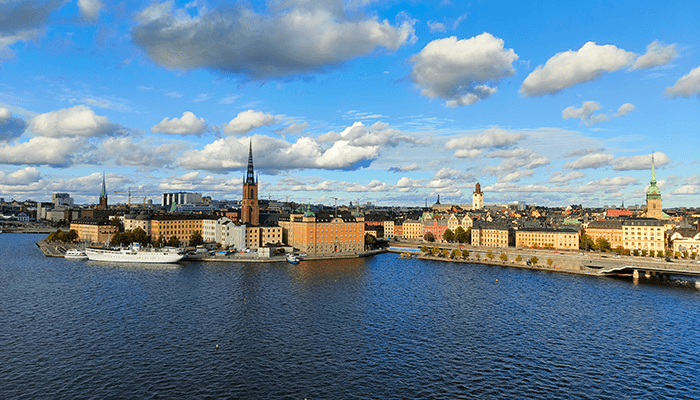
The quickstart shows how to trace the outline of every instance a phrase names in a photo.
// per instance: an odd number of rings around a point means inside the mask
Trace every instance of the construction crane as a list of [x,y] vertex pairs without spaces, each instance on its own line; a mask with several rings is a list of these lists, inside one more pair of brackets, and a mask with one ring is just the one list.
[[119,194],[127,194],[128,196],[128,206],[130,209],[131,205],[131,186],[130,188],[129,186],[128,191],[115,191],[112,193]]

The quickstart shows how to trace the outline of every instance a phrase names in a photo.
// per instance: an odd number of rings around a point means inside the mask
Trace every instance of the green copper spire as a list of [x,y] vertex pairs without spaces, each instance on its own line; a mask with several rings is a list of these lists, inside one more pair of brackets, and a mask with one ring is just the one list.
[[652,159],[651,180],[651,184],[655,185],[656,183],[655,172],[654,157],[654,153],[652,153]]
[[650,185],[648,189],[646,194],[647,196],[647,200],[661,200],[661,193],[659,188],[658,188],[655,176],[654,156],[652,152],[652,171]]

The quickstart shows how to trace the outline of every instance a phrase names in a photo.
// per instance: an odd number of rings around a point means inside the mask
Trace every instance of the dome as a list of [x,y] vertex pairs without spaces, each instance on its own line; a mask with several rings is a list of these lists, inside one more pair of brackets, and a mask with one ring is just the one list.
[[151,219],[150,215],[149,215],[145,213],[142,213],[135,218],[137,220],[149,220]]
[[129,213],[124,216],[124,219],[133,219],[137,218],[137,214],[133,213]]

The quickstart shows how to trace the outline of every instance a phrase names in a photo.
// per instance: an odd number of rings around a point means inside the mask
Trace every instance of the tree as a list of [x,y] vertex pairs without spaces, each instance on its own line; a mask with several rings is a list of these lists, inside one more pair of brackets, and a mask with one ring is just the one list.
[[588,251],[589,250],[595,247],[595,245],[591,237],[585,233],[580,235],[579,246],[580,249]]
[[461,250],[455,249],[451,251],[451,258],[455,259],[457,258],[461,258],[462,254]]
[[371,246],[375,244],[376,240],[376,238],[372,235],[368,233],[366,233],[364,239],[365,245]]
[[137,242],[144,246],[151,242],[150,241],[148,237],[148,236],[142,228],[138,227],[131,231],[131,242]]
[[673,251],[669,249],[670,250],[666,250],[666,256],[668,257],[672,257],[673,255]]
[[611,250],[611,246],[609,242],[604,238],[600,237],[602,238],[597,238],[595,242],[595,249],[601,252],[606,252]]
[[76,241],[79,239],[79,235],[78,234],[75,230],[71,229],[66,235],[66,240],[71,242]]
[[548,258],[547,260],[547,264],[550,268],[552,266],[553,262],[554,261],[550,258]]
[[453,232],[448,228],[447,228],[443,234],[443,240],[445,240],[447,242],[451,242],[454,240],[455,236]]
[[434,233],[428,232],[424,235],[424,240],[428,242],[434,242],[435,240],[435,238],[433,234]]
[[170,237],[167,242],[167,245],[173,247],[178,247],[180,246],[180,242],[177,236],[174,235]]
[[480,260],[480,253],[476,253],[475,256],[476,260]]
[[468,227],[466,231],[466,243],[471,244],[472,231],[472,227]]
[[529,260],[531,264],[536,266],[538,261],[539,261],[537,257],[535,256],[534,256],[529,259]]
[[221,249],[222,245],[222,243],[218,242],[215,245],[216,249]]
[[204,242],[203,238],[200,232],[200,231],[197,230],[192,233],[189,240],[189,245],[192,246],[198,246],[203,244]]
[[639,250],[635,249],[636,250],[633,250],[632,254],[635,256],[639,256],[640,253]]
[[642,257],[646,257],[647,255],[647,251],[646,249],[642,249],[640,253]]
[[519,253],[515,259],[516,262],[520,262],[522,261],[522,257]]
[[431,253],[431,255],[436,256],[440,253],[440,249],[437,247],[432,247],[430,251]]
[[495,256],[491,250],[488,251],[486,256],[492,261]]
[[162,235],[160,235],[155,242],[154,245],[156,248],[160,248],[164,246],[166,243],[167,242],[164,236]]
[[508,258],[508,257],[506,253],[501,253],[500,256],[500,258],[503,263],[507,262]]
[[548,243],[544,245],[544,249],[553,249],[554,247],[554,245],[550,243]]
[[454,236],[454,240],[455,240],[460,243],[464,243],[467,242],[467,232],[460,226],[459,226],[455,229]]
[[442,256],[446,258],[450,255],[450,251],[447,249],[443,249],[441,255],[442,253]]
[[124,232],[124,228],[120,218],[115,217],[111,219],[110,224],[111,226],[116,227],[117,227],[117,232]]
[[127,246],[134,242],[133,237],[133,236],[131,232],[121,232],[117,233],[111,238],[110,243],[111,246]]
[[674,258],[677,259],[681,256],[681,253],[678,251],[677,250],[674,254]]
[[623,246],[619,245],[613,250],[617,253],[617,254],[622,255],[624,254],[624,250]]
[[421,250],[422,253],[426,254],[430,252],[430,248],[427,246],[422,246],[420,250]]
[[470,254],[471,253],[467,250],[463,250],[462,253],[462,257],[464,258],[468,258]]

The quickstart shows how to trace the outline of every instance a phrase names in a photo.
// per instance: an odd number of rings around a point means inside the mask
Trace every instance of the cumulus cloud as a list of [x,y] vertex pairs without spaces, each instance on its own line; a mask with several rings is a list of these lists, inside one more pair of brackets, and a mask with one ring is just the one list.
[[299,134],[301,133],[308,128],[309,124],[306,122],[302,122],[304,123],[297,123],[291,124],[286,127],[283,129],[275,130],[275,133],[282,135],[285,135],[290,133],[293,134]]
[[590,154],[583,156],[576,160],[572,162],[566,163],[564,166],[565,169],[570,169],[577,170],[581,169],[598,168],[609,166],[614,157],[612,154],[596,153],[598,154]]
[[95,21],[99,16],[99,14],[104,5],[101,0],[78,0],[78,5],[80,13],[83,18],[91,21]]
[[637,59],[631,68],[632,70],[639,69],[648,69],[657,66],[667,64],[674,60],[677,56],[676,48],[675,44],[664,46],[656,40],[645,47],[647,50],[645,54],[637,58]]
[[618,48],[613,45],[598,45],[593,42],[588,42],[575,52],[571,50],[556,54],[543,65],[539,65],[524,81],[519,92],[524,96],[530,97],[556,93],[567,88],[596,79],[605,72],[614,72],[629,64],[634,58],[636,54]]
[[161,133],[179,135],[200,135],[208,130],[208,126],[203,118],[198,119],[194,113],[187,111],[183,113],[181,118],[176,118],[168,119],[166,116],[162,121],[151,128],[151,133]]
[[515,171],[499,178],[498,181],[501,182],[516,182],[524,178],[529,177],[535,174],[535,170],[522,170],[518,171]]
[[664,97],[670,98],[685,97],[689,97],[695,95],[700,99],[700,66],[699,66],[686,75],[677,80],[673,87],[667,87],[664,92]]
[[377,122],[369,126],[359,121],[350,126],[339,133],[332,131],[326,133],[320,136],[316,139],[319,143],[344,141],[354,146],[364,147],[367,146],[394,146],[402,142],[414,143],[416,139],[404,134],[400,131],[389,127],[387,123]]
[[73,153],[78,149],[86,150],[89,146],[83,138],[63,138],[41,137],[35,137],[26,142],[17,143],[0,147],[0,163],[4,164],[23,165],[48,165],[60,167],[65,167],[73,164],[74,157]]
[[88,107],[83,105],[73,107],[34,116],[30,121],[31,130],[36,134],[47,137],[69,137],[73,136],[90,137],[102,136],[114,133],[121,129],[119,125],[111,123],[107,117],[96,115],[93,110]]
[[[614,160],[612,164],[613,170],[621,171],[636,170],[650,170],[652,162],[652,154],[642,155],[627,157],[620,157]],[[659,152],[653,154],[654,162],[655,166],[658,167],[666,165],[670,162],[670,158],[664,153]]]
[[100,153],[114,159],[118,165],[131,166],[138,167],[143,170],[154,168],[167,168],[173,165],[174,161],[181,152],[191,147],[183,143],[171,142],[163,144],[155,144],[148,140],[136,142],[130,137],[120,137],[118,138],[108,138],[100,144],[102,148]]
[[236,135],[245,134],[259,127],[272,125],[277,123],[277,120],[274,115],[264,113],[252,110],[248,110],[239,113],[235,118],[223,125],[223,133]]
[[452,139],[445,144],[445,148],[449,150],[456,149],[455,156],[459,158],[476,157],[482,153],[477,149],[489,148],[493,147],[498,148],[510,146],[516,144],[519,140],[525,138],[524,134],[511,133],[503,129],[493,127],[487,129],[480,134],[470,135]]
[[41,175],[39,171],[34,167],[27,167],[7,174],[1,171],[0,172],[0,182],[4,185],[12,186],[19,185],[26,185],[35,182],[39,181]]
[[198,9],[198,15],[190,16],[190,10],[174,9],[174,2],[170,0],[159,4],[152,4],[136,15],[137,24],[131,31],[134,42],[143,49],[156,63],[169,69],[186,69],[207,68],[218,71],[241,74],[257,79],[291,76],[325,70],[342,64],[351,59],[368,54],[380,48],[395,50],[404,44],[414,40],[413,20],[403,17],[398,26],[393,26],[386,20],[380,21],[375,17],[348,17],[334,2],[297,0],[270,4],[266,13],[259,12],[240,3],[235,7],[208,10]]
[[50,13],[59,8],[64,4],[64,0],[52,0],[48,1],[40,0],[31,0],[27,1],[0,1],[0,63],[5,59],[10,59],[14,58],[14,53],[8,48],[17,42],[22,41],[36,41],[39,37],[42,29]]
[[619,107],[618,112],[610,115],[606,114],[593,114],[602,107],[598,102],[592,101],[587,101],[583,103],[582,107],[577,109],[573,106],[568,107],[562,111],[562,116],[564,120],[571,118],[580,118],[582,125],[591,126],[611,119],[611,117],[617,117],[628,114],[630,112],[636,109],[636,107],[630,103],[626,103]]
[[390,173],[391,172],[406,172],[418,170],[420,168],[418,162],[413,162],[415,163],[403,165],[397,168],[391,167],[393,168],[389,168]]
[[485,167],[483,170],[491,175],[511,175],[511,179],[519,179],[525,175],[519,177],[515,172],[525,169],[530,170],[550,164],[550,159],[537,153],[530,149],[517,148],[510,150],[502,150],[493,152],[488,154],[488,158],[500,158],[504,159],[499,164]]
[[496,86],[500,80],[514,74],[515,70],[512,63],[519,58],[512,49],[504,49],[504,41],[485,32],[480,35],[467,39],[459,40],[455,37],[444,38],[435,40],[429,43],[417,54],[409,60],[414,63],[411,75],[412,81],[420,88],[423,95],[431,99],[438,98],[446,100],[446,107],[455,107],[473,104],[490,96],[497,91]]
[[575,171],[565,174],[561,172],[554,172],[550,178],[549,182],[554,183],[567,183],[573,180],[578,179],[585,177],[585,174],[577,171]]
[[698,187],[694,185],[692,185],[686,184],[688,185],[683,185],[674,190],[671,194],[676,195],[693,195],[698,193]]
[[10,111],[6,108],[0,108],[0,143],[11,141],[21,136],[27,127],[27,123],[21,118],[13,117]]
[[427,24],[430,30],[430,32],[445,32],[446,30],[445,24],[443,23],[432,21],[428,21]]

